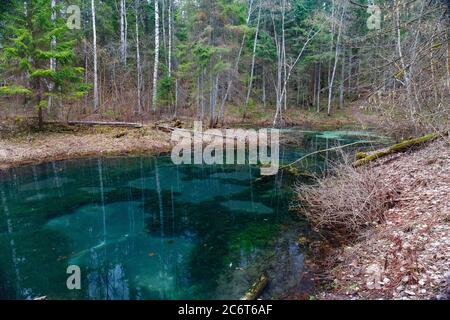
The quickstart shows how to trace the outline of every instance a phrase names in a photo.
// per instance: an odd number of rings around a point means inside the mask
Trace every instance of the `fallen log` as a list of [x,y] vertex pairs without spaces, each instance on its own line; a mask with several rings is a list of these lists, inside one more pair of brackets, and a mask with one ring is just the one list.
[[144,126],[143,125],[139,123],[125,122],[112,122],[92,121],[68,121],[67,124],[72,125],[76,125],[97,126],[113,126],[122,127],[137,128],[141,128]]
[[176,128],[168,126],[161,125],[158,124],[157,126],[156,124],[156,128],[161,131],[166,133],[170,133],[176,130]]
[[358,167],[366,164],[377,159],[393,154],[406,151],[407,150],[414,146],[416,146],[432,140],[438,137],[439,135],[435,133],[431,133],[424,136],[417,138],[403,141],[399,143],[393,145],[387,148],[366,153],[362,152],[358,152],[356,156],[357,161],[353,162],[353,167]]
[[264,275],[261,275],[257,282],[255,282],[252,286],[245,294],[241,299],[242,300],[255,300],[260,296],[267,285],[268,281],[267,277],[263,274]]

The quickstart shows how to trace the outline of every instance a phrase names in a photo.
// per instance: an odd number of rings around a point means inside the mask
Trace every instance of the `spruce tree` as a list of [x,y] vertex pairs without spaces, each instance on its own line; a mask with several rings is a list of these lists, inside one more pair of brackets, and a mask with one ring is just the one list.
[[[57,18],[52,20],[51,0],[34,0],[25,2],[15,1],[13,9],[2,15],[1,20],[5,22],[4,34],[4,42],[0,52],[0,63],[3,73],[7,75],[5,84],[0,87],[0,95],[24,95],[36,109],[38,113],[39,129],[43,124],[43,109],[47,107],[47,102],[49,95],[59,99],[71,99],[83,96],[88,91],[88,86],[82,83],[82,77],[84,69],[75,65],[74,47],[76,43],[77,32],[68,28],[66,19],[60,15],[63,12],[59,6],[54,7]],[[52,69],[49,64],[52,57],[56,63],[56,68]],[[56,39],[56,45],[52,47],[52,39]]]

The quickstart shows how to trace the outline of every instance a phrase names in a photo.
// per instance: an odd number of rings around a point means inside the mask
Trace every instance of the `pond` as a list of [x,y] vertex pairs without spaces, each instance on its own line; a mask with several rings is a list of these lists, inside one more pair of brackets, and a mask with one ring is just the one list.
[[[306,222],[288,210],[295,178],[282,171],[276,175],[259,180],[259,167],[246,165],[173,165],[169,156],[139,156],[60,161],[34,166],[17,168],[2,172],[0,179],[0,299],[31,299],[42,296],[52,299],[239,299],[263,272],[269,276],[269,284],[262,298],[280,298],[308,290],[310,284],[302,280],[305,249],[298,241],[300,236],[312,237]],[[303,132],[295,130],[285,130],[282,135],[289,138],[279,151],[282,162],[292,161],[307,153],[335,145],[368,139],[362,132]],[[313,155],[304,162],[304,171],[319,172],[324,168],[325,158],[335,156],[332,152]],[[67,268],[71,265],[78,265],[81,271],[81,290],[67,289]]]

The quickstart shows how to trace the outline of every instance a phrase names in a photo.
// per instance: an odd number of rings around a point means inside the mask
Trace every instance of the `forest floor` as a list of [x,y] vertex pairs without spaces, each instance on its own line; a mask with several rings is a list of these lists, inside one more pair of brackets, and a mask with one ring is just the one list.
[[[347,128],[366,130],[366,129],[375,127],[379,119],[376,113],[367,108],[367,102],[364,100],[352,101],[354,102],[347,101],[347,106],[343,109],[334,110],[330,117],[326,112],[322,111],[318,114],[315,110],[309,109],[291,108],[283,112],[283,125],[290,127],[301,127],[305,129],[310,128],[317,130],[327,130]],[[273,113],[262,107],[250,112],[248,118],[244,119],[237,108],[228,108],[227,110],[225,123],[228,125],[237,125],[242,124],[253,125],[261,127],[268,126],[272,126],[273,122]]]
[[145,127],[138,129],[103,127],[59,126],[52,125],[39,132],[22,132],[9,137],[0,139],[0,169],[6,169],[10,167],[40,163],[49,161],[105,155],[120,155],[144,153],[156,154],[170,150],[170,138],[168,134],[150,127]]
[[375,227],[366,231],[362,237],[354,243],[337,249],[329,247],[325,252],[326,259],[320,263],[320,269],[325,270],[318,274],[317,278],[323,277],[326,281],[319,281],[325,290],[316,297],[320,299],[450,299],[450,149],[447,141],[440,140],[429,144],[419,150],[396,154],[389,157],[378,160],[371,170],[375,170],[379,177],[388,185],[395,187],[396,193],[388,210],[384,212],[384,221]]

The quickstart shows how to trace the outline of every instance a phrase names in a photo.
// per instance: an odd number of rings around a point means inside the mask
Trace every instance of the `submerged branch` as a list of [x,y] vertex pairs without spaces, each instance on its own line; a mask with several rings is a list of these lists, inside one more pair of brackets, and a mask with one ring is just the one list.
[[286,165],[280,167],[280,169],[284,169],[290,167],[295,164],[301,161],[310,156],[321,153],[325,152],[330,151],[341,149],[347,147],[348,147],[359,144],[366,144],[375,143],[375,141],[359,141],[351,143],[345,145],[339,146],[334,147],[325,149],[318,150],[314,152],[307,154],[296,160]]
[[253,284],[252,286],[245,294],[241,299],[242,300],[255,300],[260,296],[267,285],[268,281],[267,277],[266,277],[263,273],[258,280],[258,281]]

